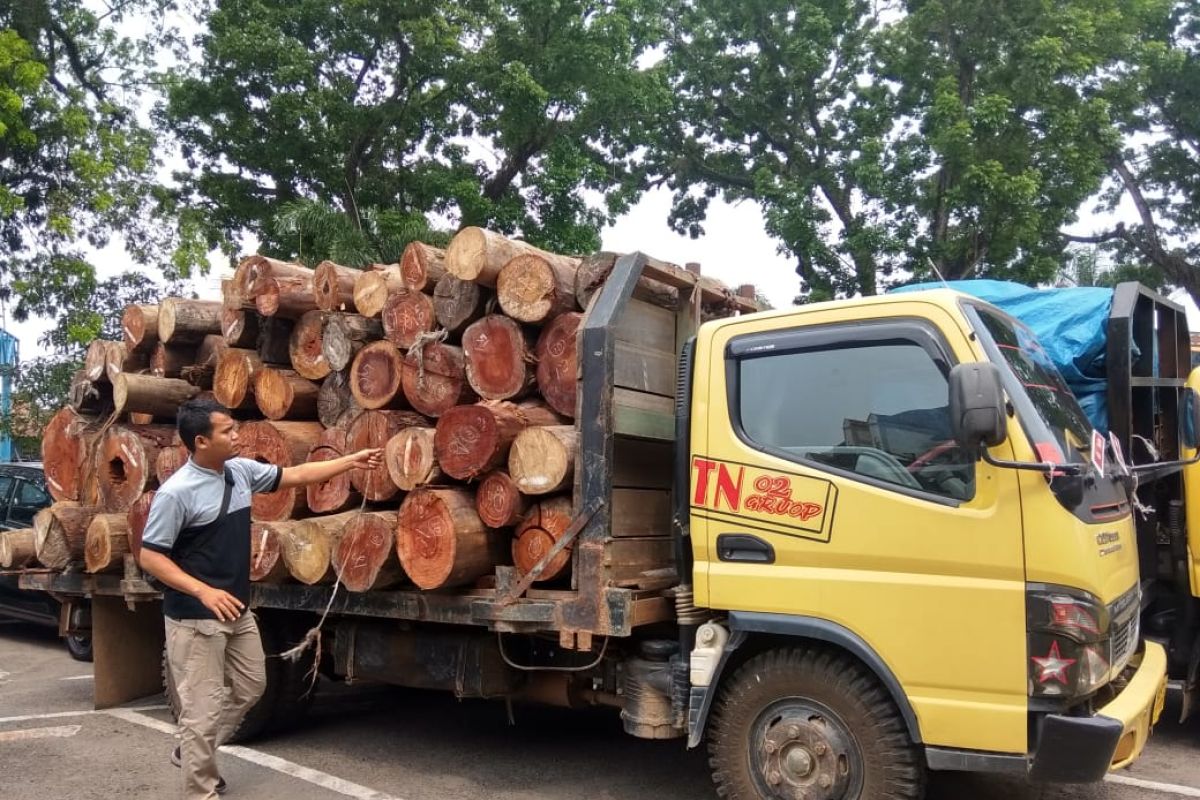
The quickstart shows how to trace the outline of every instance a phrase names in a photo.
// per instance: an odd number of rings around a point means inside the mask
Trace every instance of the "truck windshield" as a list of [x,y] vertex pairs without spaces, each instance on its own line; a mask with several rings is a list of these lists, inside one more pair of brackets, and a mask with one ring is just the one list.
[[1086,462],[1091,443],[1091,425],[1071,391],[1030,329],[1010,317],[969,304],[969,313],[977,322],[975,327],[990,357],[1006,372],[1005,387],[1012,399],[1040,460],[1054,460],[1053,452],[1047,452],[1046,445],[1052,442],[1058,446],[1059,454],[1068,463]]

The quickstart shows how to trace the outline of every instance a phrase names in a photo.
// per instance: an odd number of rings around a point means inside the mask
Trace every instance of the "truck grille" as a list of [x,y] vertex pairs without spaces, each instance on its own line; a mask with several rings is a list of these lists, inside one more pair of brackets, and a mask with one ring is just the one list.
[[1111,664],[1113,676],[1119,674],[1125,667],[1137,648],[1140,631],[1140,603],[1139,590],[1135,588],[1109,606],[1112,621],[1111,648]]

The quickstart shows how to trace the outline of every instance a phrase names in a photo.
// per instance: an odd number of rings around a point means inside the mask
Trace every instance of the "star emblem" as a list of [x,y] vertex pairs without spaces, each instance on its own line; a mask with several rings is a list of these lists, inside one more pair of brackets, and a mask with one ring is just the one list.
[[1052,641],[1049,653],[1046,657],[1031,657],[1032,661],[1040,668],[1039,683],[1046,683],[1052,680],[1056,680],[1067,686],[1067,669],[1078,661],[1075,659],[1062,658],[1057,641]]

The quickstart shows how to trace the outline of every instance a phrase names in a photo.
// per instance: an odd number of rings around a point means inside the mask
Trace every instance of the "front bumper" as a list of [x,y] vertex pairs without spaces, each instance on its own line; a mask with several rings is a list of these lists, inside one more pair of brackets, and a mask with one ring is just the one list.
[[1041,720],[1037,747],[1033,755],[1029,777],[1038,781],[1083,783],[1101,780],[1109,770],[1125,767],[1140,755],[1152,729],[1163,709],[1166,689],[1166,653],[1156,642],[1145,641],[1143,651],[1132,659],[1129,667],[1133,672],[1124,689],[1111,701],[1090,717],[1076,717],[1054,714],[1048,715]]

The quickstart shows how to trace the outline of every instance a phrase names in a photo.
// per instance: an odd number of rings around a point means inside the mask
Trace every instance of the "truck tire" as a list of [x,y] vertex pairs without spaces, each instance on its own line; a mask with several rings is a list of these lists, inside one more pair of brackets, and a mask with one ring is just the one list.
[[757,655],[741,666],[720,690],[708,727],[709,761],[718,795],[726,800],[919,800],[924,794],[925,770],[919,749],[912,743],[901,715],[885,689],[859,661],[836,651],[817,648],[773,650]]
[[93,649],[91,636],[88,634],[69,634],[64,637],[65,644],[71,657],[75,660],[85,662],[89,662],[93,661]]

